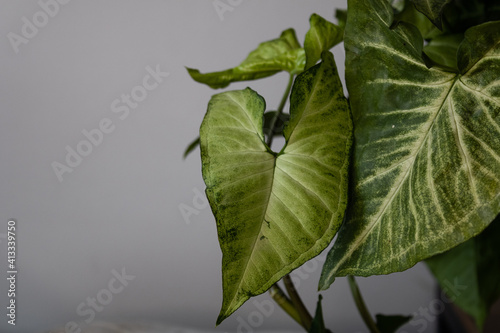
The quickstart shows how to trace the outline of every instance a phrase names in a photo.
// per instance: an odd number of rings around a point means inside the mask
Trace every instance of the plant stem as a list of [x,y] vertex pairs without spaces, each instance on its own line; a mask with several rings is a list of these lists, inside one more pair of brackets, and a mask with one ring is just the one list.
[[270,124],[271,125],[267,134],[268,136],[267,141],[266,143],[269,148],[271,148],[272,143],[275,132],[275,126],[278,119],[282,113],[288,97],[290,93],[292,87],[294,76],[293,74],[290,74],[289,81],[286,89],[278,108],[276,113]]
[[303,327],[308,331],[310,330],[312,322],[312,317],[303,303],[288,273],[283,279],[286,289],[295,308],[298,312],[300,316],[301,322]]
[[366,325],[369,329],[371,333],[380,333],[380,332],[369,312],[364,301],[362,297],[358,286],[353,275],[348,275],[347,277],[351,291],[357,307]]
[[276,282],[269,291],[270,295],[277,304],[293,319],[299,324],[302,325],[301,319],[299,314],[290,300],[279,286]]

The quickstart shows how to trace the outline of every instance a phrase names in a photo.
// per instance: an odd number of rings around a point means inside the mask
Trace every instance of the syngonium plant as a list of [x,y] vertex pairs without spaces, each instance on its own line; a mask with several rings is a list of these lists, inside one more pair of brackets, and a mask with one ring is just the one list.
[[[393,332],[412,317],[377,315],[376,320],[369,315],[353,277],[401,272],[425,260],[446,292],[446,282],[458,279],[469,287],[452,300],[472,316],[480,329],[483,325],[489,308],[500,294],[500,249],[496,243],[500,236],[500,120],[500,3],[486,0],[348,0],[348,11],[337,10],[338,24],[334,24],[315,14],[310,17],[310,28],[301,47],[293,29],[285,30],[279,38],[260,44],[240,65],[227,70],[204,74],[188,68],[191,78],[212,88],[224,88],[233,82],[260,79],[285,71],[291,75],[278,111],[268,111],[264,99],[252,89],[222,92],[212,97],[200,129],[200,138],[187,148],[186,155],[200,143],[203,176],[209,201],[215,218],[222,255],[223,302],[217,324],[232,314],[247,300],[268,290],[279,305],[309,332],[329,332],[324,325],[320,297],[314,319],[303,305],[288,274],[323,251],[338,236],[326,258],[319,284],[319,290],[327,290],[337,277],[347,276],[358,308],[371,332]],[[345,97],[334,59],[329,50],[343,41],[346,49],[345,80],[349,97]],[[280,151],[272,151],[272,139],[282,134],[286,142]],[[283,278],[288,295],[276,284]],[[283,110],[289,96],[290,111]]]

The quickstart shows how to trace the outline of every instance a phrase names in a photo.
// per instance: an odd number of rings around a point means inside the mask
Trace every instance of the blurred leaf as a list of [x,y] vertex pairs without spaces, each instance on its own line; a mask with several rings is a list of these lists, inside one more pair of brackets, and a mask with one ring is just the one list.
[[336,9],[335,16],[338,22],[338,26],[343,29],[345,29],[345,27],[347,19],[347,10],[341,9]]
[[412,319],[412,316],[392,315],[388,315],[376,314],[376,325],[378,329],[379,329],[381,333],[395,333],[399,327],[401,327]]
[[317,306],[314,318],[312,322],[311,329],[310,327],[309,333],[324,333],[331,332],[325,328],[325,326],[323,317],[322,304],[321,306],[322,297],[323,296],[319,295],[318,296]]
[[200,141],[200,137],[198,137],[190,143],[186,149],[183,155],[184,160],[198,145],[199,147]]
[[429,267],[438,280],[442,289],[452,301],[466,312],[473,316],[479,329],[481,330],[490,308],[500,295],[500,248],[498,244],[500,237],[500,214],[481,234],[450,250],[426,260]]
[[399,13],[394,16],[393,27],[397,26],[397,22],[405,22],[410,23],[416,26],[419,30],[423,38],[427,40],[435,37],[439,35],[443,34],[427,17],[416,9],[414,5],[407,0],[403,10]]
[[306,69],[312,67],[321,57],[321,52],[329,50],[343,40],[343,36],[344,30],[340,27],[324,19],[320,16],[316,14],[312,14],[310,18],[310,28],[306,34],[304,43],[304,47],[306,55]]
[[436,65],[458,72],[457,61],[457,54],[458,48],[464,37],[463,34],[453,34],[451,35],[441,35],[434,38],[424,47],[423,51],[432,61]]
[[421,12],[431,20],[434,25],[442,31],[442,16],[444,8],[451,0],[410,0],[415,4],[416,9]]
[[342,221],[347,202],[347,173],[352,134],[352,126],[349,109],[336,68],[332,53],[324,53],[322,62],[301,74],[296,78],[290,97],[290,120],[284,131],[286,143],[280,154],[273,153],[264,141],[263,124],[265,105],[264,99],[251,89],[225,92],[213,96],[200,129],[202,170],[207,196],[216,219],[219,241],[223,255],[222,263],[223,285],[223,304],[217,323],[221,322],[235,311],[249,298],[264,292],[285,275],[317,255],[329,245]]
[[[290,117],[289,114],[281,113],[278,117],[275,124],[274,125],[274,135],[279,135],[283,134],[283,130]],[[271,129],[272,123],[273,120],[276,115],[277,111],[270,111],[265,113],[264,114],[264,120],[263,129],[265,134],[268,134]]]
[[245,60],[238,66],[234,68],[222,71],[202,74],[197,69],[187,68],[189,75],[196,81],[207,85],[214,89],[227,87],[231,82],[253,80],[270,76],[282,71],[286,71],[295,74],[302,72],[305,64],[305,53],[298,42],[293,29],[288,29],[281,34],[280,38],[261,43],[255,50],[251,52]]

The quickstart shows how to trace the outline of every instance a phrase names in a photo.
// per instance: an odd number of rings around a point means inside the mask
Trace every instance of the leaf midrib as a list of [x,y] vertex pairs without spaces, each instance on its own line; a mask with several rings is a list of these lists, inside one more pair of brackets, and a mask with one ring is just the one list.
[[399,190],[404,183],[413,168],[416,157],[421,151],[422,147],[426,141],[433,128],[436,119],[443,109],[449,97],[452,90],[459,79],[459,74],[454,79],[444,99],[435,115],[431,121],[431,123],[425,135],[420,142],[415,154],[411,157],[413,160],[409,165],[397,188],[392,193],[389,199],[381,210],[377,217],[365,228],[363,233],[356,239],[352,243],[348,250],[340,259],[331,271],[329,278],[334,275],[337,270],[352,254],[363,243],[374,228],[378,225],[380,220],[387,208],[393,201],[399,192]]

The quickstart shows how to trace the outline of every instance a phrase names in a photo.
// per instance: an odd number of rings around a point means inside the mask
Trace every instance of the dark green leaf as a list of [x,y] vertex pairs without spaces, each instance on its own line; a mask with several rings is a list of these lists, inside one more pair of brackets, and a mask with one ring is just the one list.
[[222,264],[223,278],[223,304],[217,323],[221,322],[237,309],[250,297],[264,292],[285,275],[317,255],[329,245],[342,221],[347,201],[347,173],[352,134],[350,113],[332,55],[324,52],[322,63],[299,75],[294,84],[290,99],[290,121],[284,131],[286,143],[280,154],[273,153],[265,143],[262,127],[265,104],[264,99],[251,89],[221,93],[213,96],[200,129],[202,165],[203,178],[207,186],[206,193],[216,220],[220,246],[223,254]]
[[[320,283],[321,288],[327,288],[336,276],[385,274],[408,269],[420,261],[451,248],[478,234],[487,227],[500,211],[500,41],[497,36],[500,29],[499,23],[488,23],[473,29],[474,34],[484,34],[475,39],[466,37],[458,52],[460,75],[425,66],[421,56],[422,38],[413,26],[403,24],[391,30],[393,10],[385,0],[349,0],[349,12],[345,36],[346,58],[346,79],[355,126],[355,141],[350,202],[346,219],[326,260]],[[376,16],[368,9],[376,10]]]
[[424,52],[432,61],[436,65],[453,71],[458,72],[457,61],[457,54],[458,48],[464,37],[462,34],[454,34],[450,35],[441,35],[434,38],[424,47]]
[[[464,41],[459,47],[458,58],[458,67],[461,74],[465,74],[475,66],[473,72],[477,74],[480,71],[479,77],[486,75],[489,82],[498,84],[498,72],[500,48],[500,20],[493,22],[488,22],[478,26],[473,27],[466,31]],[[480,82],[473,82],[476,85]]]
[[442,16],[444,8],[447,4],[451,2],[451,0],[411,0],[415,5],[416,9],[420,11],[432,21],[435,26],[442,30]]
[[312,67],[321,57],[321,52],[329,50],[343,40],[344,29],[324,19],[320,16],[314,13],[310,18],[310,28],[306,34],[304,43],[304,47],[306,55],[306,69]]
[[339,27],[343,29],[345,28],[347,17],[347,10],[341,9],[336,9],[335,16],[337,20],[338,24]]
[[429,258],[426,262],[438,280],[442,289],[446,293],[448,298],[474,318],[477,325],[481,330],[490,308],[500,295],[500,248],[498,244],[500,237],[500,215],[495,221],[478,236],[442,254]]
[[327,331],[325,327],[323,316],[322,305],[321,306],[322,296],[318,295],[317,307],[316,310],[315,315],[310,328],[309,333],[326,333]]
[[394,21],[393,26],[396,26],[398,22],[405,22],[410,23],[416,26],[419,30],[423,38],[427,40],[443,34],[426,16],[417,10],[414,5],[407,0],[404,10],[394,16]]
[[202,74],[196,69],[187,68],[189,74],[195,81],[206,84],[214,89],[227,87],[231,82],[253,80],[270,76],[282,71],[286,71],[295,74],[303,71],[305,63],[305,53],[298,42],[293,29],[288,29],[281,34],[280,38],[261,43],[258,48],[251,52],[245,60],[238,66],[234,68],[222,71]]
[[[278,117],[275,124],[274,125],[274,135],[281,135],[283,134],[283,130],[286,124],[289,120],[289,115],[287,114],[281,113]],[[272,123],[273,120],[276,115],[277,111],[270,111],[265,113],[264,114],[264,119],[263,130],[265,134],[268,134],[271,129]]]
[[397,329],[411,320],[413,316],[392,315],[388,315],[376,314],[376,324],[381,333],[396,333]]
[[200,138],[198,137],[190,143],[186,149],[183,155],[184,160],[200,143]]

